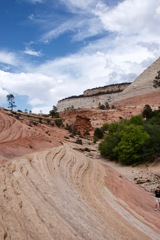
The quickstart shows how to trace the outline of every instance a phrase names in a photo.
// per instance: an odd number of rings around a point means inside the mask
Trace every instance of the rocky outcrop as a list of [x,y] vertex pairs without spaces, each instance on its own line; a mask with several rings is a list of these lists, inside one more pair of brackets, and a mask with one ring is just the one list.
[[81,136],[85,135],[85,133],[93,130],[93,127],[92,127],[90,118],[81,116],[82,115],[78,115],[77,114],[76,119],[73,125],[73,131],[79,132]]
[[[67,131],[60,129],[57,127],[44,124],[37,124],[37,122],[33,121],[32,122],[21,118],[22,119],[16,119],[10,111],[6,111],[2,109],[0,109],[0,163],[7,160],[17,156],[19,157],[26,154],[31,153],[40,149],[42,150],[50,147],[62,145],[61,144],[60,142],[64,139],[64,135],[65,135]],[[36,119],[33,116],[32,117],[32,119]]]
[[[70,109],[98,108],[99,104],[109,103],[110,106],[114,105],[119,106],[136,106],[140,105],[140,108],[143,108],[146,103],[156,108],[160,105],[160,98],[159,100],[160,89],[153,87],[155,78],[157,76],[157,72],[160,71],[160,58],[149,67],[134,81],[130,84],[128,83],[113,85],[97,88],[86,90],[83,95],[74,97],[70,97],[59,101],[57,107],[59,112]],[[137,101],[140,103],[137,105]],[[145,102],[143,101],[145,98]],[[154,102],[154,104],[151,103]]]
[[119,93],[123,91],[124,89],[130,85],[130,83],[124,83],[122,84],[116,84],[102,87],[91,89],[86,90],[83,95],[70,97],[62,100],[58,101],[57,108],[59,112],[66,110],[73,109],[77,109],[94,108],[98,108],[99,104],[104,105],[108,102],[109,103],[114,102],[112,101],[116,100],[119,95]]
[[160,91],[153,87],[154,83],[154,80],[157,75],[157,73],[160,69],[160,58],[157,60],[150,66],[138,77],[137,77],[135,81],[130,85],[122,92],[118,95],[116,99],[113,100],[113,102],[117,102],[131,98],[148,94],[152,94],[152,97],[154,97],[154,93],[155,93],[158,91]]
[[58,102],[57,106],[58,112],[64,111],[66,110],[81,109],[85,109],[98,108],[99,104],[105,104],[106,102],[110,103],[111,102],[117,98],[119,93],[115,93],[113,94],[103,94],[95,96],[81,97],[75,97],[62,100]]
[[122,92],[125,88],[129,86],[132,83],[122,83],[120,84],[114,84],[102,87],[95,88],[86,90],[85,92],[84,90],[84,96],[90,96],[103,94],[110,93]]

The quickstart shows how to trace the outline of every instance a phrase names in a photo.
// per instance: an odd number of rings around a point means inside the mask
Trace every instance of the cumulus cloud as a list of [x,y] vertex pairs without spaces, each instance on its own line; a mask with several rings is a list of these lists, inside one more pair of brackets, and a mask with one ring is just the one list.
[[52,106],[53,104],[54,98],[50,92],[50,89],[55,87],[56,86],[56,82],[53,78],[46,75],[40,74],[38,72],[34,73],[12,73],[8,72],[0,71],[0,81],[1,91],[6,88],[5,93],[11,93],[20,95],[24,95],[28,96],[29,100],[28,104],[32,105],[32,107],[37,107],[41,108],[41,106]]
[[140,31],[150,31],[154,30],[152,28],[155,23],[154,31],[158,31],[158,22],[160,21],[155,21],[155,17],[159,19],[159,13],[160,1],[158,0],[146,0],[142,2],[143,1],[135,0],[128,0],[120,3],[115,7],[111,8],[107,7],[103,4],[97,4],[96,11],[92,10],[100,19],[105,29],[114,32],[114,31],[125,34],[132,34],[140,33]]

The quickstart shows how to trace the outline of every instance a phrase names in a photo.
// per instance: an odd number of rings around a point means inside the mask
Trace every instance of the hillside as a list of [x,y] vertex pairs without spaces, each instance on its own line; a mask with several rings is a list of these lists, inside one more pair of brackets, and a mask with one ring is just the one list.
[[[154,189],[160,184],[160,167],[159,162],[135,167],[125,167],[103,159],[98,152],[98,144],[93,143],[92,136],[95,128],[101,126],[105,122],[113,122],[129,118],[140,113],[145,104],[149,104],[156,109],[160,104],[160,90],[152,87],[152,79],[160,65],[158,60],[135,81],[120,92],[104,94],[102,87],[100,95],[93,96],[98,89],[85,92],[86,97],[68,99],[63,101],[62,109],[69,103],[84,104],[85,109],[74,109],[69,107],[68,111],[60,111],[64,127],[57,127],[54,119],[49,116],[21,113],[0,109],[0,179],[1,183],[0,200],[0,239],[5,240],[102,240],[160,240],[160,211],[154,211],[155,201],[153,195]],[[100,99],[106,100],[105,95],[109,101],[114,100],[115,108],[104,110],[90,107],[90,103],[98,104]],[[63,128],[72,126],[74,131],[78,131],[80,135],[74,136]],[[91,135],[81,138],[87,131]]]
[[107,102],[111,102],[118,97],[119,93],[121,92],[131,84],[129,83],[122,83],[120,84],[114,84],[102,87],[95,88],[86,90],[82,95],[78,96],[74,96],[63,99],[59,101],[58,102],[57,107],[59,112],[62,112],[66,110],[75,109],[89,109],[94,108],[94,109],[98,108],[99,104],[104,104]]
[[[63,141],[66,131],[57,127],[53,127],[50,125],[44,124],[40,124],[39,121],[40,116],[35,117],[34,115],[30,116],[26,114],[19,116],[20,113],[14,114],[4,109],[0,109],[0,162],[4,161],[4,160],[19,156],[23,156],[25,154],[30,153],[52,147],[61,145],[61,141]],[[18,115],[18,119],[17,118]]]
[[[101,159],[97,151],[97,147],[90,141],[83,139],[83,145],[79,145],[75,143],[76,139],[70,138],[65,139],[66,130],[59,128],[42,124],[30,126],[23,115],[23,119],[17,119],[8,112],[1,110],[0,113],[1,126],[0,131],[0,146],[1,150],[0,163],[0,175],[1,183],[0,200],[1,204],[0,211],[0,239],[15,240],[57,240],[66,239],[107,240],[118,239],[125,240],[129,239],[134,240],[159,240],[160,232],[159,212],[154,212],[154,200],[152,195],[139,186],[134,184],[133,178],[138,174],[141,180],[143,168],[126,169],[108,162]],[[90,152],[81,151],[84,148],[89,148]],[[150,167],[151,175],[155,168]],[[156,171],[159,171],[159,167],[156,167]],[[149,173],[146,168],[146,173]]]
[[154,98],[154,94],[158,94],[156,93],[160,91],[153,87],[153,82],[156,76],[157,76],[157,72],[160,71],[160,58],[159,58],[151,65],[139,76],[135,79],[131,85],[130,85],[122,92],[121,93],[116,100],[116,102],[117,102],[131,98],[132,98],[145,95],[152,95],[152,98]]
[[57,106],[59,112],[73,108],[77,110],[80,109],[97,109],[99,106],[99,104],[104,104],[104,106],[107,101],[111,107],[112,105],[117,106],[128,107],[133,106],[138,107],[142,109],[145,104],[149,104],[154,108],[160,107],[160,89],[153,88],[153,82],[156,76],[158,71],[160,71],[160,59],[158,59],[150,66],[139,76],[131,83],[118,84],[86,90],[83,95],[79,96],[66,98],[59,101]]

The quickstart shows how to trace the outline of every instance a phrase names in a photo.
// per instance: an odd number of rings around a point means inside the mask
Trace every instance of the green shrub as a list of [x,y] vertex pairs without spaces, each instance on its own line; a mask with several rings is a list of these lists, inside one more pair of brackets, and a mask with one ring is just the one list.
[[100,128],[96,128],[94,132],[94,136],[98,138],[98,139],[102,139],[103,137],[103,133],[101,129]]
[[99,148],[101,155],[105,157],[110,159],[111,160],[118,160],[118,157],[116,152],[114,152],[115,147],[117,146],[120,140],[120,136],[118,132],[117,133],[113,133],[106,135],[104,141],[103,141],[99,144]]
[[[101,130],[104,132],[106,131],[107,133],[104,137],[103,141],[99,145],[99,149],[102,156],[111,160],[115,160],[125,165],[136,165],[147,161],[151,161],[160,156],[160,109],[152,111],[151,107],[149,105],[145,105],[142,115],[135,116],[128,120],[123,120],[119,122],[109,124],[107,123],[102,126]],[[145,117],[145,119],[142,118]]]
[[144,154],[143,149],[150,139],[150,137],[149,135],[142,126],[140,126],[131,124],[129,125],[124,127],[122,131],[120,132],[121,138],[120,142],[118,144],[113,150],[113,151],[118,157],[119,162],[126,165],[130,165],[140,163],[144,156],[142,155]]
[[146,104],[142,112],[142,116],[147,119],[151,118],[153,116],[153,112],[151,107],[149,107],[151,106],[147,104],[147,106]]

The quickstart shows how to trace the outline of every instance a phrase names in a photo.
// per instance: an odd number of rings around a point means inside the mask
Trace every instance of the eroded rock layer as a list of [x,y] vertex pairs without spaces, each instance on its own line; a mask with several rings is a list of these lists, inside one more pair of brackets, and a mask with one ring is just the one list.
[[9,111],[8,114],[5,110],[1,109],[0,110],[0,163],[6,160],[6,159],[10,159],[17,156],[21,156],[25,154],[40,150],[51,147],[61,145],[61,142],[64,138],[64,136],[66,132],[64,129],[59,129],[59,128],[44,124],[38,124],[34,125],[31,121],[19,120],[12,116],[11,115]]
[[134,240],[138,239],[145,240],[159,240],[160,232],[159,212],[153,212],[153,200],[151,195],[140,188],[129,182],[104,164],[95,159],[94,160],[75,150],[66,143],[62,146],[57,147],[41,152],[32,154],[6,162],[0,166],[0,179],[1,183],[0,188],[0,239],[25,240],[73,240],[81,239],[92,240],[110,240],[114,239],[129,240]]

